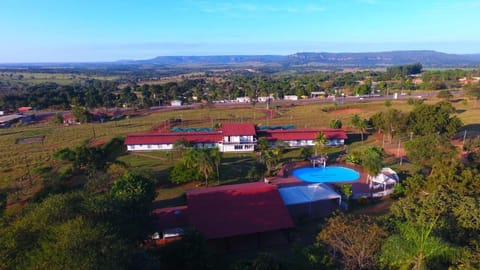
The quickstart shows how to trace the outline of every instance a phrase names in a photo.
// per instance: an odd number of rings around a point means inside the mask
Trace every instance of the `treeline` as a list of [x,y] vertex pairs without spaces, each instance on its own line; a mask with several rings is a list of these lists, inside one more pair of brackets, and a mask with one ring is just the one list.
[[394,77],[397,75],[404,77],[410,75],[417,74],[421,74],[422,70],[423,67],[421,63],[417,63],[413,64],[407,65],[402,65],[390,67],[388,67],[386,71],[390,76]]
[[[81,106],[86,108],[109,107],[124,107],[143,108],[168,105],[171,100],[179,99],[185,103],[206,102],[229,100],[247,96],[254,99],[271,95],[276,98],[281,99],[286,95],[296,95],[300,97],[310,97],[312,92],[323,92],[327,95],[348,95],[386,94],[394,91],[437,90],[462,87],[459,78],[471,78],[480,76],[480,70],[434,70],[422,71],[421,64],[408,65],[389,67],[386,72],[374,71],[342,72],[324,71],[307,74],[287,75],[271,75],[240,70],[230,70],[223,72],[206,72],[196,78],[180,77],[175,81],[148,83],[136,83],[140,78],[147,76],[139,71],[136,79],[127,80],[121,79],[114,81],[87,80],[69,85],[60,85],[56,83],[43,83],[22,88],[18,88],[0,96],[0,108],[13,110],[22,106],[28,106],[40,108],[69,109],[73,106]],[[420,76],[414,77],[408,75],[422,72]]]

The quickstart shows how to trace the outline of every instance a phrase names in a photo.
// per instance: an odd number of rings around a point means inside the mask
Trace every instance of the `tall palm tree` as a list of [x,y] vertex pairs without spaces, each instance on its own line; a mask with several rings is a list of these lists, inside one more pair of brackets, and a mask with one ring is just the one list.
[[458,254],[458,250],[454,248],[440,238],[432,235],[432,231],[438,219],[438,217],[429,223],[423,223],[416,225],[399,223],[397,226],[399,230],[399,234],[393,235],[387,239],[382,247],[382,253],[380,257],[381,262],[386,265],[397,268],[404,269],[420,270],[427,269],[427,265],[433,261],[439,259],[453,259]]
[[214,164],[210,155],[209,156],[209,151],[206,151],[206,149],[200,149],[199,151],[197,163],[197,167],[200,173],[204,174],[205,182],[205,183],[208,188],[208,178],[210,174],[214,172]]
[[365,119],[361,119],[359,115],[358,114],[354,114],[351,119],[351,123],[353,127],[359,130],[361,134],[361,139],[362,143],[364,140],[364,136],[363,136],[366,129],[368,127],[367,122]]
[[214,165],[215,165],[216,169],[217,178],[218,184],[220,183],[219,168],[222,158],[222,152],[216,147],[211,149],[210,150],[210,156]]
[[314,145],[315,151],[315,156],[319,155],[318,154],[318,150],[323,148],[325,146],[327,139],[326,135],[322,132],[320,131],[315,139],[315,147]]
[[184,165],[188,168],[195,169],[199,171],[203,175],[205,179],[206,186],[208,186],[208,178],[210,174],[214,171],[214,164],[211,157],[209,153],[206,149],[189,148],[185,154],[183,158]]

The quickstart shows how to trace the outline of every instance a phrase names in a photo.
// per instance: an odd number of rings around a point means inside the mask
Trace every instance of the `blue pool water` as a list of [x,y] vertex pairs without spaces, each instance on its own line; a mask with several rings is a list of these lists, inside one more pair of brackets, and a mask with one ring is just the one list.
[[306,182],[319,183],[329,183],[350,182],[358,180],[360,178],[360,174],[354,170],[343,167],[336,166],[332,167],[314,167],[301,168],[294,170],[293,175],[297,178],[301,180]]

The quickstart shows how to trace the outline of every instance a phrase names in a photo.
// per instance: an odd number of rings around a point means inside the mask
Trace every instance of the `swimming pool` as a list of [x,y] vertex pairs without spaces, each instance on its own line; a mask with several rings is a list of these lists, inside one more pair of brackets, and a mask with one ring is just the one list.
[[330,167],[314,167],[316,168],[311,167],[301,168],[294,170],[293,175],[297,178],[301,180],[306,182],[317,183],[329,183],[350,182],[358,180],[360,178],[360,174],[354,170],[345,167],[335,166]]

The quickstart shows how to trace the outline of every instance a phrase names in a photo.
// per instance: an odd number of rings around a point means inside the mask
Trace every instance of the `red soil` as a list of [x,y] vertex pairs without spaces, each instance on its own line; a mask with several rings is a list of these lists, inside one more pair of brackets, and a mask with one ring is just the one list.
[[360,109],[343,109],[341,110],[336,110],[331,112],[334,114],[350,114],[361,113],[364,111]]

